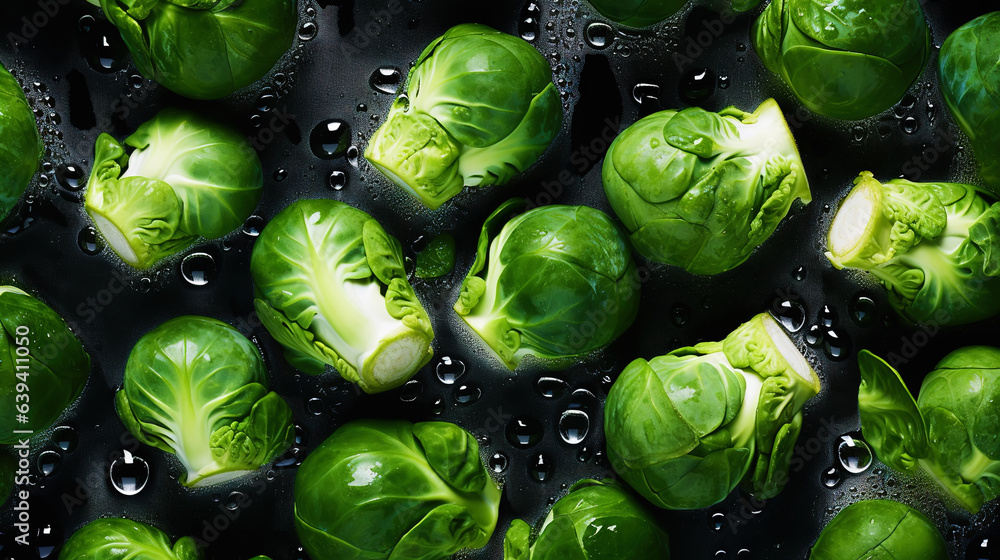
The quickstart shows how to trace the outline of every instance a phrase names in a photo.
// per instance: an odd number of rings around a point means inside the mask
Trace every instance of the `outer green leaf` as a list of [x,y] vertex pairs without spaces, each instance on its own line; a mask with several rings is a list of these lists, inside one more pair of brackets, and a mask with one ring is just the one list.
[[514,519],[511,523],[504,539],[504,560],[530,560],[531,556],[529,543],[531,534],[531,527],[521,519]]
[[452,235],[446,233],[435,236],[417,255],[414,275],[419,278],[435,278],[447,275],[451,272],[455,264],[455,240]]
[[812,548],[809,560],[833,560],[856,559],[884,560],[899,559],[947,560],[951,558],[947,545],[934,523],[918,511],[900,503],[888,500],[864,500],[846,507],[829,522]]
[[145,560],[199,560],[203,557],[198,551],[192,537],[182,537],[171,547],[170,540],[166,533],[150,525],[124,518],[102,518],[91,522],[76,531],[65,543],[60,551],[59,560],[88,560],[96,558],[111,560],[129,560],[141,558]]
[[924,421],[911,394],[897,372],[883,360],[865,349],[857,354],[862,379],[859,389],[859,409],[865,440],[871,444],[879,460],[895,470],[902,472],[915,472],[918,459],[928,457],[929,451]]
[[5,218],[27,187],[39,164],[44,153],[44,146],[40,138],[33,113],[21,88],[16,79],[0,63],[0,136],[3,140],[0,144],[0,169],[4,170],[0,177],[0,221]]
[[653,25],[664,20],[680,10],[686,4],[688,0],[626,0],[622,1],[600,0],[591,0],[591,4],[603,15],[614,22],[633,27],[645,27]]
[[330,364],[345,378],[371,393],[388,390],[403,384],[431,358],[432,327],[423,307],[406,278],[400,245],[369,215],[342,202],[326,199],[297,201],[279,213],[264,229],[255,244],[251,259],[251,272],[255,285],[255,306],[264,326],[284,348],[290,363],[310,374],[322,373],[324,364]]

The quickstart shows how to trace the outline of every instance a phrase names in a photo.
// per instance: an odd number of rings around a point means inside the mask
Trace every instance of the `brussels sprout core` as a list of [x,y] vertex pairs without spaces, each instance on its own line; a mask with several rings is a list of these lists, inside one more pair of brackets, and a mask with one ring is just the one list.
[[820,382],[818,377],[798,348],[776,321],[768,315],[763,322],[764,329],[791,370],[810,386],[818,389]]
[[873,223],[873,217],[880,201],[880,193],[874,189],[862,186],[851,191],[836,215],[832,224],[829,236],[829,253],[836,267],[840,268],[839,263],[848,259],[860,251],[865,240],[871,236]]
[[97,229],[104,238],[105,242],[128,264],[136,267],[140,266],[140,260],[135,250],[133,250],[126,237],[116,225],[112,221],[97,210],[92,208],[89,213]]

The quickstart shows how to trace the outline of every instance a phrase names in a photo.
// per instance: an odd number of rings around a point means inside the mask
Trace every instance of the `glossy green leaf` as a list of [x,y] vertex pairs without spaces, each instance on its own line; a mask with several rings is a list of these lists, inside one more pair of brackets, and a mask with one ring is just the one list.
[[438,278],[449,274],[455,266],[455,240],[452,235],[445,233],[438,235],[431,239],[423,249],[417,254],[414,275],[419,278]]
[[590,4],[604,16],[617,23],[632,27],[648,27],[663,21],[677,12],[687,4],[687,0],[624,0],[620,1],[604,0],[590,0]]
[[131,519],[111,517],[94,520],[76,531],[60,549],[59,560],[89,560],[95,558],[110,560],[130,560],[142,558],[144,560],[200,560],[204,557],[198,550],[194,540],[190,537],[182,537],[171,546],[170,537],[158,528]]
[[28,186],[39,165],[44,152],[44,146],[40,138],[33,112],[18,82],[1,63],[0,66],[0,136],[3,140],[0,144],[0,166],[4,171],[0,177],[0,221],[6,217]]
[[929,452],[925,424],[913,398],[899,374],[883,360],[865,349],[858,353],[858,361],[862,379],[859,389],[859,408],[865,440],[871,444],[880,461],[900,472],[913,472],[917,467],[917,461],[928,456]]
[[904,504],[889,500],[864,500],[850,505],[842,510],[825,527],[810,552],[809,560],[843,560],[847,559],[888,560],[898,559],[947,560],[951,558],[947,545],[934,523],[918,511]]

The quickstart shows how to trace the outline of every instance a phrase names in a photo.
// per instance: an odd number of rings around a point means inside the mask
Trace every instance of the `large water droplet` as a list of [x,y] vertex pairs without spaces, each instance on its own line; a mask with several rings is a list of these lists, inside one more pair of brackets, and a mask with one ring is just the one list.
[[106,21],[93,21],[85,25],[81,17],[81,28],[83,32],[80,36],[82,50],[90,67],[100,73],[112,73],[125,68],[129,53],[118,31]]
[[412,402],[416,400],[418,396],[422,393],[423,387],[420,381],[416,380],[411,380],[404,384],[400,391],[399,395],[402,402]]
[[832,360],[842,360],[847,358],[849,354],[850,344],[846,335],[835,329],[827,329],[824,334],[823,341],[823,346],[825,354]]
[[660,91],[660,86],[650,83],[636,83],[632,89],[632,93],[633,99],[639,104],[648,103],[652,100],[658,102]]
[[576,389],[572,394],[569,402],[567,406],[570,409],[576,409],[594,413],[598,410],[600,403],[599,399],[590,391],[586,389]]
[[714,91],[716,82],[716,76],[712,71],[704,68],[688,69],[678,82],[678,91],[682,99],[689,103],[697,103],[706,99],[711,96]]
[[76,448],[79,441],[79,437],[76,430],[69,426],[59,426],[54,429],[51,435],[51,441],[64,452],[69,453],[73,452]]
[[503,472],[507,469],[509,462],[508,457],[504,454],[500,452],[496,452],[489,458],[489,466],[492,471],[499,474]]
[[466,372],[466,365],[462,360],[453,358],[449,356],[442,356],[435,367],[435,372],[439,380],[444,384],[451,385],[457,382]]
[[724,513],[718,512],[712,514],[710,518],[711,526],[714,531],[721,531],[725,527],[725,523],[726,517]]
[[37,530],[36,537],[36,547],[39,559],[45,559],[53,556],[56,547],[61,544],[58,534],[50,524],[46,524]]
[[246,495],[238,491],[232,491],[226,500],[225,505],[226,509],[230,511],[235,511],[247,502],[247,498]]
[[837,487],[842,482],[843,476],[839,468],[835,467],[831,467],[821,474],[821,481],[824,486],[831,489]]
[[870,298],[866,296],[859,296],[850,302],[848,308],[849,314],[853,322],[860,327],[864,327],[869,325],[874,321],[877,311],[877,307],[874,301]]
[[901,127],[904,132],[908,134],[912,134],[916,132],[919,128],[919,122],[914,116],[909,116],[904,118],[901,122]]
[[262,216],[252,215],[244,222],[241,232],[250,237],[258,237],[266,224],[265,220]]
[[546,398],[559,398],[569,391],[570,387],[568,383],[561,379],[553,377],[541,376],[536,383],[536,386],[542,396]]
[[609,46],[612,42],[614,38],[614,32],[612,27],[606,23],[594,22],[586,26],[584,36],[586,43],[593,48],[598,49],[603,49]]
[[466,405],[474,403],[482,396],[482,391],[478,386],[469,384],[461,384],[455,389],[454,398],[457,403],[460,404]]
[[181,275],[185,281],[194,286],[202,286],[206,285],[214,279],[217,271],[215,260],[210,254],[203,252],[194,252],[184,257],[180,266]]
[[306,407],[309,413],[313,415],[318,416],[323,414],[327,408],[323,400],[319,398],[314,397],[309,399],[306,404]]
[[837,449],[837,456],[842,467],[848,472],[856,474],[863,472],[871,466],[873,458],[872,453],[867,443],[850,435],[845,435],[840,438]]
[[397,92],[403,80],[403,74],[398,68],[390,66],[384,66],[376,69],[369,77],[369,85],[377,91],[392,95]]
[[275,468],[283,469],[295,467],[302,463],[305,453],[304,448],[293,446],[286,451],[283,455],[278,458],[274,464]]
[[348,177],[345,172],[338,170],[333,170],[328,177],[328,186],[335,191],[340,191],[347,185]]
[[314,155],[321,159],[333,159],[345,156],[350,145],[351,139],[351,130],[349,124],[339,119],[329,119],[318,124],[314,127],[310,135],[310,146]]
[[50,450],[45,450],[38,455],[36,464],[39,472],[43,477],[51,476],[57,473],[60,469],[62,465],[62,457],[58,452]]
[[301,24],[298,31],[298,38],[303,41],[309,41],[316,37],[318,30],[317,23],[310,21],[308,21]]
[[587,413],[581,410],[568,410],[563,412],[560,418],[558,426],[560,437],[567,443],[573,445],[580,443],[588,436],[590,424],[590,419]]
[[110,466],[109,475],[112,486],[121,494],[127,496],[136,495],[144,489],[149,479],[149,467],[145,460],[140,457],[132,455],[128,450],[123,450],[123,456],[115,459]]
[[525,417],[518,417],[510,421],[507,425],[505,431],[506,438],[512,446],[523,449],[529,448],[537,444],[542,439],[543,433],[543,427],[541,423],[534,419]]
[[68,191],[76,192],[82,189],[85,183],[83,170],[75,164],[70,163],[68,164],[61,164],[55,168],[55,177],[58,184]]
[[787,299],[779,299],[772,303],[771,312],[772,316],[781,323],[783,327],[791,333],[795,333],[802,329],[805,324],[806,318],[806,309],[800,302]]
[[804,335],[804,341],[809,347],[816,348],[820,347],[823,341],[823,328],[819,325],[812,325]]
[[820,313],[820,325],[826,328],[832,328],[836,323],[836,312],[833,308],[828,305],[824,305]]
[[551,479],[553,470],[551,462],[543,455],[539,454],[535,458],[531,467],[531,474],[534,479],[539,482],[545,482]]
[[103,250],[103,245],[100,240],[96,229],[92,226],[87,226],[82,229],[78,235],[78,246],[86,255],[95,255],[99,253]]

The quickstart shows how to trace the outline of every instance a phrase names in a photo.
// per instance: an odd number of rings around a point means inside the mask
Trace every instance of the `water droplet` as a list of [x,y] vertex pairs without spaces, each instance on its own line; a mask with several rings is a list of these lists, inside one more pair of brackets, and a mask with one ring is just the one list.
[[303,448],[297,446],[293,446],[287,450],[284,454],[279,457],[274,464],[274,468],[283,469],[290,468],[298,466],[302,462],[305,452]]
[[576,409],[594,413],[598,410],[600,403],[599,399],[590,391],[586,389],[576,389],[572,394],[568,406],[567,404],[568,409]]
[[781,323],[784,328],[791,333],[795,333],[802,329],[806,321],[806,308],[799,302],[786,299],[778,299],[772,303],[771,312],[772,316]]
[[525,449],[536,445],[542,439],[543,433],[543,425],[534,419],[523,417],[512,419],[507,425],[505,431],[506,438],[510,444],[517,448]]
[[318,31],[318,27],[315,22],[308,21],[300,25],[298,32],[298,38],[303,41],[309,41],[316,37]]
[[92,226],[87,226],[82,229],[78,235],[78,245],[83,252],[88,255],[95,255],[99,253],[103,250],[103,245],[100,240],[96,229]]
[[275,109],[277,104],[277,98],[273,91],[266,87],[258,98],[256,106],[259,111],[264,112],[269,112]]
[[264,218],[256,215],[251,215],[246,221],[242,227],[242,233],[251,237],[258,237],[266,224]]
[[912,134],[916,132],[919,128],[919,122],[916,118],[912,116],[908,116],[901,121],[901,127],[904,132],[908,134]]
[[45,559],[50,557],[60,543],[59,537],[51,524],[47,524],[37,530],[36,537],[36,547],[39,559]]
[[704,100],[714,93],[716,78],[715,74],[710,70],[704,68],[688,69],[682,76],[678,83],[678,91],[682,99],[690,103],[696,103]]
[[558,426],[560,437],[567,443],[573,445],[580,443],[588,436],[590,424],[590,419],[587,413],[581,410],[568,410],[563,412],[560,418]]
[[114,488],[123,495],[128,496],[135,495],[142,491],[149,479],[149,467],[145,460],[140,457],[132,455],[128,450],[123,450],[123,456],[115,459],[110,466],[109,473],[110,480]]
[[328,180],[328,186],[335,191],[340,191],[347,185],[348,177],[344,171],[335,170],[330,173]]
[[848,308],[849,314],[853,322],[860,327],[864,327],[870,325],[873,321],[877,312],[877,307],[874,301],[870,298],[866,296],[859,296],[850,302]]
[[841,471],[836,467],[831,467],[821,474],[821,482],[826,487],[832,489],[838,486],[842,481],[843,477]]
[[727,558],[728,553],[724,550],[717,550],[714,556],[715,559],[722,559]]
[[217,270],[215,260],[210,254],[202,252],[194,252],[184,257],[181,263],[180,269],[183,279],[193,286],[204,286],[214,279]]
[[817,348],[822,344],[823,338],[823,328],[818,325],[812,325],[804,336],[804,340],[809,347]]
[[524,40],[530,42],[534,41],[540,33],[539,22],[541,14],[541,10],[536,2],[529,1],[524,6],[519,17],[518,26],[518,34]]
[[842,360],[847,358],[849,354],[849,341],[845,335],[834,329],[827,329],[824,335],[823,342],[824,351],[828,358],[832,360]]
[[419,395],[423,390],[422,384],[417,380],[409,380],[400,390],[400,400],[404,402],[412,402],[416,400]]
[[352,145],[347,148],[346,157],[349,164],[355,167],[358,167],[360,158],[360,149],[356,145]]
[[443,399],[438,398],[432,403],[431,412],[435,415],[442,415],[445,409],[445,405]]
[[227,510],[231,511],[235,511],[238,509],[246,502],[247,498],[242,492],[234,491],[230,493],[225,502],[225,506]]
[[273,174],[273,177],[276,182],[281,182],[285,180],[288,176],[288,170],[282,168],[276,169]]
[[824,305],[820,313],[820,325],[827,328],[832,328],[836,323],[836,313],[834,309],[828,305]]
[[792,277],[797,281],[803,281],[806,277],[807,272],[805,266],[799,266],[792,271]]
[[718,89],[728,89],[731,82],[729,76],[725,75],[720,75],[718,78]]
[[[981,536],[972,539],[966,551],[965,560],[1000,560],[1000,546],[998,546],[1000,540],[990,533],[987,533],[988,536]],[[994,542],[991,543],[991,537]]]
[[508,457],[504,454],[500,452],[494,452],[489,460],[489,468],[495,473],[502,473],[507,469],[509,462]]
[[551,463],[544,455],[540,454],[535,458],[531,468],[531,474],[534,479],[539,482],[545,482],[551,479],[553,469]]
[[655,100],[658,101],[660,92],[660,86],[649,83],[636,83],[632,89],[632,95],[634,100],[638,103],[643,104],[645,99],[647,103],[651,100]]
[[403,80],[403,74],[398,68],[391,66],[383,66],[376,69],[369,77],[369,85],[377,91],[392,95],[396,93],[401,85]]
[[144,277],[139,280],[139,286],[138,288],[140,293],[150,293],[152,286],[152,279]]
[[87,61],[91,68],[101,73],[112,73],[125,68],[128,57],[128,51],[117,30],[107,28],[111,26],[105,21],[98,22],[94,21],[89,27],[89,31],[84,32],[81,38],[83,50]]
[[690,311],[686,306],[678,304],[673,307],[670,311],[670,319],[673,324],[678,327],[684,327],[690,319],[691,315]]
[[319,398],[314,397],[307,400],[306,407],[309,413],[313,415],[318,416],[323,414],[327,407],[323,400]]
[[62,457],[58,452],[50,450],[45,450],[38,455],[36,464],[39,472],[43,477],[51,476],[58,472],[62,464]]
[[568,383],[561,379],[553,377],[543,376],[538,379],[536,386],[542,396],[546,398],[559,398],[569,391],[570,387]]
[[583,446],[578,450],[577,457],[578,461],[584,463],[588,461],[592,458],[593,454],[591,450],[588,446]]
[[482,391],[478,386],[469,384],[462,384],[457,387],[454,394],[455,401],[460,404],[464,404],[465,405],[475,403],[482,395]]
[[715,531],[720,531],[724,528],[725,524],[725,514],[720,512],[712,514],[710,518],[712,529]]
[[863,141],[866,135],[865,128],[859,125],[855,125],[857,126],[852,127],[851,131],[854,142],[859,142]]
[[442,356],[435,367],[435,372],[439,380],[446,385],[452,385],[466,373],[466,365],[462,360],[453,358],[449,356]]
[[314,127],[310,135],[310,146],[314,155],[321,159],[334,159],[345,155],[350,144],[351,138],[351,130],[349,124],[339,119],[329,119],[318,124]]
[[607,47],[613,42],[614,36],[613,28],[609,24],[598,22],[594,22],[586,26],[584,36],[586,43],[593,48],[598,49],[603,49]]
[[837,454],[840,464],[847,472],[855,474],[863,472],[871,466],[873,460],[871,451],[867,443],[850,435],[842,435],[837,448]]
[[742,548],[737,552],[737,560],[748,560],[751,558],[751,554],[749,550],[750,549]]
[[54,429],[51,435],[51,441],[64,452],[69,453],[73,452],[76,448],[79,441],[79,437],[76,430],[69,426],[59,426]]
[[55,177],[58,184],[68,191],[76,192],[82,189],[85,183],[83,170],[75,164],[61,164],[55,168]]

